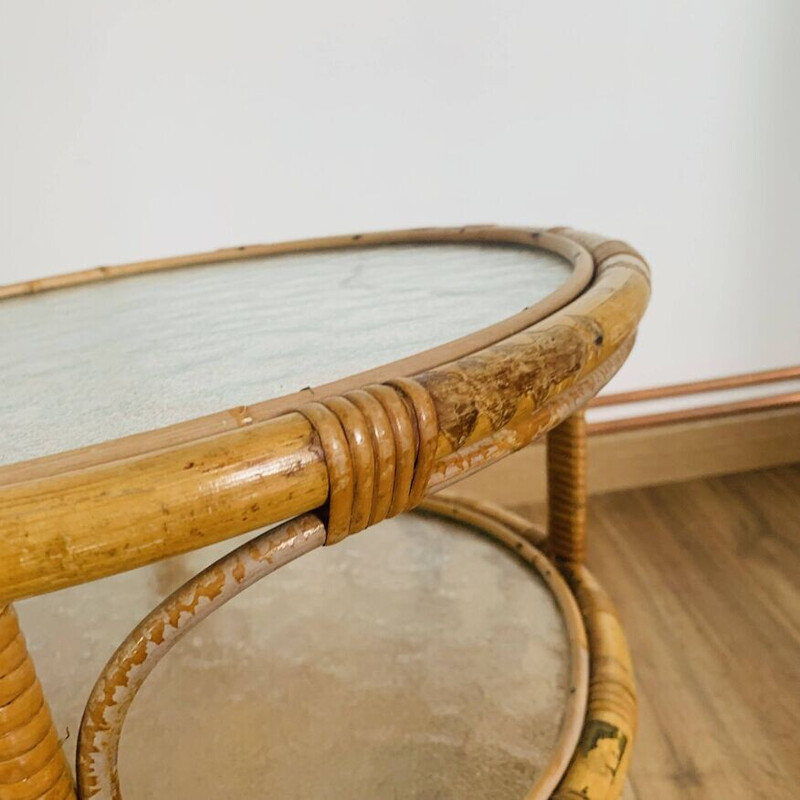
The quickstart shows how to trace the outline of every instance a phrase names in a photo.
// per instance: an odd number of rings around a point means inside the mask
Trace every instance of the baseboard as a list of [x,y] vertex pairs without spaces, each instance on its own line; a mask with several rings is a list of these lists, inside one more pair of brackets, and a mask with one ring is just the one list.
[[[704,420],[686,421],[637,429],[595,433],[588,440],[587,480],[589,493],[594,494],[771,467],[800,461],[800,405],[782,409],[738,414]],[[475,475],[460,482],[454,491],[479,497],[511,507],[546,502],[545,447],[541,442],[530,446]]]

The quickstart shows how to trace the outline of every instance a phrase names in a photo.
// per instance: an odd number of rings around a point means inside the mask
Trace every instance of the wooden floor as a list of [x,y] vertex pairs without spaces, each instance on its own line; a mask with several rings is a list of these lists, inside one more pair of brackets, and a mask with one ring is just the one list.
[[[628,634],[639,688],[640,710],[639,731],[627,795],[636,800],[672,800],[698,798],[795,798],[800,796],[800,465],[604,495],[591,499],[589,565],[615,599]],[[540,507],[517,509],[541,519]]]

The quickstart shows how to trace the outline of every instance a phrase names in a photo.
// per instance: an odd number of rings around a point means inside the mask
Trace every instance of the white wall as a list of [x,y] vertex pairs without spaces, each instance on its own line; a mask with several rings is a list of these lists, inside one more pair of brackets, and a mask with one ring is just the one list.
[[408,0],[404,2],[160,2],[0,0],[0,284],[90,266],[254,242],[349,231],[472,222],[568,224],[625,238],[642,250],[654,267],[654,297],[635,352],[613,387],[625,389],[786,365],[800,360],[798,233],[800,220],[800,5],[794,0],[503,2]]

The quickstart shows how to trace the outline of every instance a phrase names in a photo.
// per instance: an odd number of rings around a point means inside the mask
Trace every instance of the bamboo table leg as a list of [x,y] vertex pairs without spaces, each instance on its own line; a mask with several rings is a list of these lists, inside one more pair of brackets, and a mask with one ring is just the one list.
[[75,800],[72,778],[46,702],[13,607],[7,605],[0,608],[0,800]]
[[578,411],[548,433],[547,444],[548,519],[548,535],[551,551],[557,562],[563,565],[581,565],[585,559],[586,537],[586,449],[585,445],[586,427],[584,411]]
[[635,735],[637,710],[633,674],[625,636],[612,602],[585,567],[586,542],[586,429],[583,411],[568,418],[548,434],[547,445],[548,492],[548,538],[554,559],[571,586],[585,619],[590,645],[590,684],[587,716],[578,747],[567,771],[553,796],[554,800],[616,800],[622,791]]

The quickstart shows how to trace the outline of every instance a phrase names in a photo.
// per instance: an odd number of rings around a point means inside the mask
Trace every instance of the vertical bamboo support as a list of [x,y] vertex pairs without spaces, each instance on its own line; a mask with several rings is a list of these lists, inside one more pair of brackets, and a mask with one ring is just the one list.
[[586,622],[590,654],[590,685],[586,718],[580,740],[567,770],[551,800],[618,800],[623,789],[635,738],[637,719],[637,703],[633,671],[625,636],[616,611],[609,597],[585,567],[579,566],[570,570],[568,577]]
[[624,633],[611,601],[585,568],[587,500],[586,479],[586,425],[584,411],[578,411],[549,432],[547,442],[548,506],[548,537],[551,553],[573,589],[585,619],[590,645],[590,683],[587,715],[580,741],[567,771],[553,796],[553,800],[617,800],[622,790],[635,736],[637,707],[633,673]]
[[586,545],[586,433],[585,415],[582,410],[573,414],[549,432],[547,440],[548,522],[548,534],[551,553],[557,561],[568,566],[576,566],[584,562]]
[[7,605],[0,607],[0,800],[75,800],[72,778],[46,702],[13,607]]

